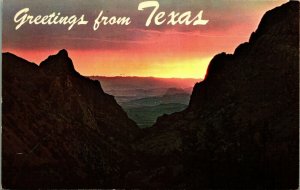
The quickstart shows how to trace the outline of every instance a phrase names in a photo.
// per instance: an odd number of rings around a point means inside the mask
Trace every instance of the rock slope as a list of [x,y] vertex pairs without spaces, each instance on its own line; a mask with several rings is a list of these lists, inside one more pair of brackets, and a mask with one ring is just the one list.
[[66,187],[70,188],[91,187],[109,187],[112,183],[117,186],[126,168],[132,165],[130,142],[139,134],[140,130],[115,101],[113,97],[103,92],[99,82],[84,77],[75,71],[73,64],[66,50],[62,50],[56,55],[50,56],[38,66],[9,53],[3,53],[3,120],[2,145],[3,187],[10,188],[26,187],[30,188],[39,187]]
[[[215,56],[210,63],[205,80],[195,85],[188,108],[182,112],[166,115],[159,118],[153,128],[148,130],[147,135],[136,142],[136,147],[149,163],[143,170],[133,171],[127,177],[137,179],[143,184],[151,184],[155,187],[204,188],[298,188],[299,139],[299,1],[291,1],[266,13],[263,18],[257,30],[251,36],[249,42],[240,45],[232,55],[224,53]],[[145,173],[149,174],[147,178],[140,177]]]

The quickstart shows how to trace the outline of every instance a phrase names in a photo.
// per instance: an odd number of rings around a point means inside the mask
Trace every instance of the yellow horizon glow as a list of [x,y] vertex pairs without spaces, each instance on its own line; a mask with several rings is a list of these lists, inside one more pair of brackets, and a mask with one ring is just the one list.
[[[109,63],[107,62],[98,61],[96,57],[94,60],[89,62],[90,67],[82,67],[81,68],[82,64],[75,64],[75,68],[81,71],[81,74],[87,76],[92,76],[94,75],[111,77],[118,76],[129,76],[144,77],[167,78],[192,78],[197,79],[204,78],[211,58],[208,57],[204,58],[199,58],[168,60],[169,59],[153,61],[149,60],[141,61],[136,61],[128,63],[125,63],[121,61],[113,61]],[[117,64],[120,62],[121,64]]]
[[[208,56],[204,57],[190,56],[192,57],[180,57],[160,56],[154,57],[150,55],[146,55],[141,57],[137,57],[137,54],[129,55],[118,52],[101,52],[101,54],[97,51],[88,52],[82,51],[70,50],[68,53],[73,62],[75,68],[81,75],[88,76],[105,76],[109,77],[120,76],[126,76],[166,78],[192,78],[197,79],[204,78],[206,73],[207,68],[212,57]],[[4,52],[8,51],[31,62],[38,64],[44,60],[50,55],[54,55],[58,52],[57,50],[33,51],[30,50],[26,51],[14,50],[6,49]]]

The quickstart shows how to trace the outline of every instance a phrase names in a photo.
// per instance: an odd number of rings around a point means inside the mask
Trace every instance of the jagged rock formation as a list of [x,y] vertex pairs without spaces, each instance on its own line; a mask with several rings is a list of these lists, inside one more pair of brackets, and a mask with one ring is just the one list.
[[118,183],[122,183],[120,179],[127,167],[134,165],[131,157],[132,151],[130,147],[130,143],[140,131],[136,124],[128,118],[126,114],[116,102],[113,97],[103,92],[99,82],[84,77],[75,71],[73,64],[66,51],[62,50],[56,55],[50,56],[38,66],[9,53],[3,53],[3,90],[2,159],[3,187],[10,188],[26,187],[30,188],[39,187],[66,187],[70,188],[109,187],[113,184],[118,188]]
[[256,32],[251,35],[250,41],[239,46],[232,55],[222,53],[214,57],[210,64],[204,81],[195,85],[189,106],[185,111],[160,117],[152,129],[147,129],[147,135],[137,141],[136,148],[147,161],[148,165],[143,169],[129,172],[128,178],[138,181],[145,185],[151,184],[152,187],[207,188],[298,188],[298,172],[299,150],[298,142],[299,130],[299,11],[299,2],[291,1],[266,13],[263,18]]

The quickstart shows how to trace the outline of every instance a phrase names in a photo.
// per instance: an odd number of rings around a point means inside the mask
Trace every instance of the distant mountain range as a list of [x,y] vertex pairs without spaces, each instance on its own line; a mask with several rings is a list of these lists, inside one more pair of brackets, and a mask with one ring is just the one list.
[[[112,77],[94,76],[90,76],[91,79],[101,81],[102,88],[107,92],[109,92],[112,90],[126,90],[135,89],[133,90],[139,89],[143,90],[160,89],[175,88],[191,90],[190,93],[192,92],[192,87],[198,82],[202,80],[200,79],[178,78],[165,78],[143,77]],[[119,94],[116,94],[117,97]],[[125,94],[121,94],[122,95],[127,95]]]
[[123,108],[127,112],[129,117],[135,121],[139,127],[143,128],[150,127],[155,123],[156,119],[160,116],[184,110],[188,105],[191,93],[194,85],[201,80],[193,79],[164,78],[142,77],[88,77],[94,80],[99,80],[105,92],[115,96],[116,100]]
[[[66,50],[61,50],[55,55],[50,56],[38,66],[10,53],[3,53],[2,154],[2,186],[6,189],[18,189],[94,188],[101,189],[127,188],[164,189],[297,189],[299,184],[299,1],[291,1],[265,13],[258,28],[251,36],[249,42],[240,45],[232,55],[224,53],[215,56],[210,63],[205,79],[195,85],[187,108],[182,111],[159,117],[153,127],[141,129],[127,115],[112,96],[104,92],[99,81],[82,76],[75,70]],[[135,111],[150,115],[161,110],[169,111],[175,100],[187,103],[181,92],[185,87],[175,86],[173,90],[169,85],[163,93],[154,97],[154,101],[145,97],[127,101]],[[142,85],[140,84],[132,87],[133,92]],[[110,86],[111,90],[121,88],[120,86]],[[147,83],[143,87],[155,86]]]
[[145,98],[137,99],[126,102],[120,103],[120,104],[128,114],[128,116],[136,122],[138,126],[142,128],[150,127],[156,122],[157,118],[165,114],[169,114],[181,111],[187,108],[190,98],[190,94],[181,89],[171,88],[166,91],[166,93],[162,96],[147,97]]
[[94,76],[90,76],[91,79],[101,81],[102,88],[108,93],[115,96],[118,102],[122,102],[130,100],[154,96],[161,96],[165,94],[169,88],[181,89],[190,94],[192,93],[193,86],[202,79],[191,79],[165,78],[143,77],[108,77]]

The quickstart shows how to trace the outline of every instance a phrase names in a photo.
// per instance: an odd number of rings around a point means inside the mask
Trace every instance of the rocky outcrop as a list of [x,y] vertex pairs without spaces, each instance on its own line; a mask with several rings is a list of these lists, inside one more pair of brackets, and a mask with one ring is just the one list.
[[116,187],[123,182],[121,177],[128,168],[135,164],[132,160],[132,151],[130,145],[131,141],[139,134],[140,130],[115,101],[113,96],[104,93],[99,82],[84,77],[75,71],[73,64],[66,50],[62,50],[56,55],[52,55],[44,61],[39,66],[9,53],[3,53],[3,90],[2,159],[2,185],[6,188],[19,188],[50,187],[54,188],[63,187],[73,188],[102,187],[108,187],[112,184]]
[[299,128],[299,15],[299,2],[291,1],[266,13],[263,18],[256,32],[251,35],[250,41],[239,46],[232,55],[224,53],[215,56],[209,65],[205,79],[194,87],[189,106],[185,111],[160,117],[152,129],[148,129],[147,135],[136,142],[136,148],[148,161],[148,166],[141,170],[130,173],[129,178],[137,178],[145,173],[149,174],[147,178],[139,178],[140,183],[151,184],[155,187],[202,188],[298,188],[298,170],[299,148],[298,144]]

